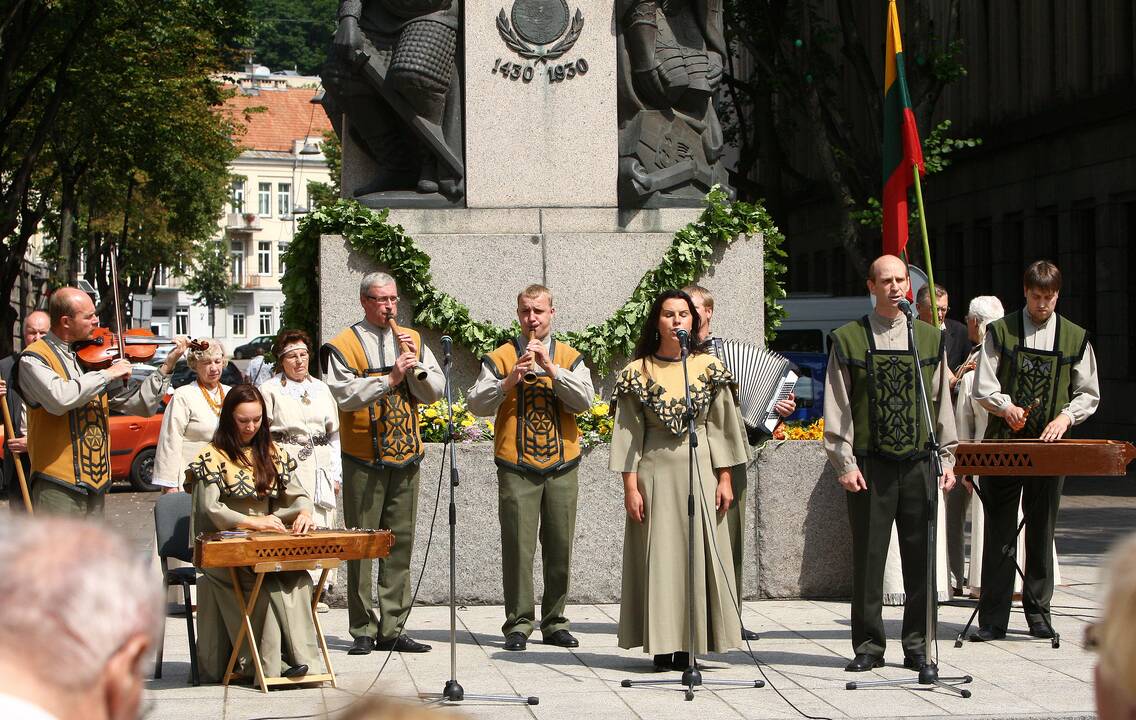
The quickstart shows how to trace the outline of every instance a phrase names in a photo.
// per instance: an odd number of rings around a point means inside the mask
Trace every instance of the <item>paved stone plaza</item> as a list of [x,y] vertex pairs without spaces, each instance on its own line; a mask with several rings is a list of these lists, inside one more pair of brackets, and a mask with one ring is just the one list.
[[[809,715],[832,718],[923,717],[1093,717],[1092,656],[1082,648],[1082,629],[1097,616],[1098,573],[1103,553],[1114,538],[1136,526],[1136,500],[1127,489],[1132,480],[1084,481],[1063,499],[1058,537],[1063,581],[1054,598],[1055,624],[1063,639],[1059,650],[1025,635],[1023,618],[1017,611],[1007,641],[953,648],[953,638],[969,617],[969,603],[941,608],[940,662],[942,675],[971,674],[973,698],[962,699],[941,691],[902,689],[844,690],[845,681],[906,677],[898,644],[890,645],[885,669],[855,676],[842,672],[849,653],[847,603],[838,601],[761,601],[745,603],[745,623],[763,637],[752,645],[762,670],[741,652],[710,656],[705,662],[704,678],[750,679],[764,674],[786,699],[772,689],[702,689],[689,704],[678,689],[622,689],[620,679],[654,677],[647,656],[615,647],[618,605],[577,605],[569,613],[582,646],[573,652],[532,642],[527,653],[504,652],[499,628],[503,615],[501,607],[465,607],[458,611],[458,678],[468,693],[538,695],[541,703],[535,706],[466,702],[459,711],[470,718],[587,718],[593,720],[632,718],[799,718],[787,700]],[[170,617],[167,623],[164,679],[148,682],[149,718],[290,718],[334,716],[361,695],[383,693],[410,698],[421,692],[439,692],[449,676],[448,607],[418,607],[410,618],[410,635],[435,647],[426,655],[393,655],[380,675],[385,653],[350,657],[345,609],[322,616],[340,688],[276,690],[266,695],[247,687],[189,687],[184,618]],[[112,521],[126,521],[136,542],[145,543],[144,518],[152,498],[116,493],[107,511]],[[899,634],[900,608],[885,608],[890,638]]]

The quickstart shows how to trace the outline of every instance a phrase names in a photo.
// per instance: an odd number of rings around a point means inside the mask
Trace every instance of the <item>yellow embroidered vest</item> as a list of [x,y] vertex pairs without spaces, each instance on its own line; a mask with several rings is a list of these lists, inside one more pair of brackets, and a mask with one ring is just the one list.
[[[356,411],[339,411],[342,452],[365,463],[398,468],[420,462],[425,454],[420,436],[416,402],[405,379],[402,383],[390,389],[378,402]],[[358,377],[384,377],[390,374],[395,359],[369,359],[359,338],[357,325],[344,330],[323,347],[323,352],[333,354]],[[401,326],[402,331],[410,335],[418,349],[418,360],[422,359],[423,347],[419,333]]]
[[[27,412],[28,449],[33,476],[75,488],[83,492],[99,494],[105,492],[112,482],[110,462],[108,422],[109,406],[104,391],[81,407],[72,410],[63,415],[53,415],[44,408],[28,403]],[[61,377],[68,381],[72,378],[61,359],[49,343],[40,338],[23,352],[41,358]]]
[[[249,498],[256,496],[256,481],[251,468],[233,460],[225,453],[210,442],[186,467],[184,486],[185,491],[191,493],[195,483],[215,484],[219,486],[222,497]],[[285,450],[274,444],[273,460],[277,476],[267,487],[265,497],[276,499],[281,496],[296,471],[297,463]],[[246,448],[243,460],[249,462],[248,452]]]
[[[580,454],[579,432],[574,415],[566,410],[555,394],[552,380],[539,369],[534,383],[520,383],[506,395],[496,414],[494,429],[495,459],[499,466],[543,474],[567,469],[578,463]],[[526,342],[516,337],[513,342],[503,345],[482,358],[482,363],[499,379],[505,378],[514,368]],[[564,370],[574,370],[584,358],[568,345],[552,340],[550,355],[554,363]]]

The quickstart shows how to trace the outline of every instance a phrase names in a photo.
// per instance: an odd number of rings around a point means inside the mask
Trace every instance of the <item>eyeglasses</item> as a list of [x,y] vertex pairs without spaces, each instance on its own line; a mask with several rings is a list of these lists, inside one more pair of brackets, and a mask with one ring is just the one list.
[[399,296],[374,296],[367,294],[369,295],[364,295],[364,298],[374,303],[382,305],[384,304],[393,305],[397,304],[399,300]]

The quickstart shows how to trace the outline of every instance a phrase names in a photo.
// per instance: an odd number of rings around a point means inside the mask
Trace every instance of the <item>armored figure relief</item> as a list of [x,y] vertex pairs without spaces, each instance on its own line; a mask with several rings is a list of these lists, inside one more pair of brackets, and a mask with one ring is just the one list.
[[721,80],[727,50],[724,38],[722,0],[617,0],[619,71],[619,110],[620,144],[619,189],[621,206],[683,206],[697,204],[713,184],[727,185],[727,176],[721,161],[724,145],[723,134],[714,106],[714,97]]
[[332,56],[321,72],[326,92],[324,101],[337,133],[343,138],[344,128],[375,164],[374,177],[348,180],[350,173],[344,172],[344,189],[358,198],[380,192],[379,201],[388,206],[428,204],[431,196],[441,204],[451,204],[464,194],[461,82],[456,59],[460,29],[459,4],[456,0],[341,0]]

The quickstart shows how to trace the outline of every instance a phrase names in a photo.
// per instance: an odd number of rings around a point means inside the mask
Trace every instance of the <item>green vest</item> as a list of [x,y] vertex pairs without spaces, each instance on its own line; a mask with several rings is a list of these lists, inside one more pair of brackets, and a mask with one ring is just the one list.
[[[836,360],[849,371],[850,383],[849,391],[854,424],[853,451],[858,455],[873,453],[896,459],[908,459],[925,451],[929,432],[919,404],[918,389],[915,378],[915,354],[909,350],[877,350],[868,315],[859,320],[848,323],[834,331],[829,338]],[[932,416],[937,414],[933,381],[934,373],[943,356],[943,341],[942,332],[918,319],[915,323],[915,338],[924,385],[932,405]]]
[[1002,418],[991,414],[985,435],[986,439],[1038,438],[1044,428],[1072,398],[1072,367],[1083,357],[1089,338],[1086,330],[1059,315],[1055,316],[1054,349],[1050,351],[1027,348],[1022,343],[1025,336],[1024,311],[1019,310],[989,324],[986,331],[999,355],[997,376],[1002,392],[1008,394],[1015,405],[1025,408],[1037,401],[1035,409],[1031,411],[1022,430],[1014,433]]

